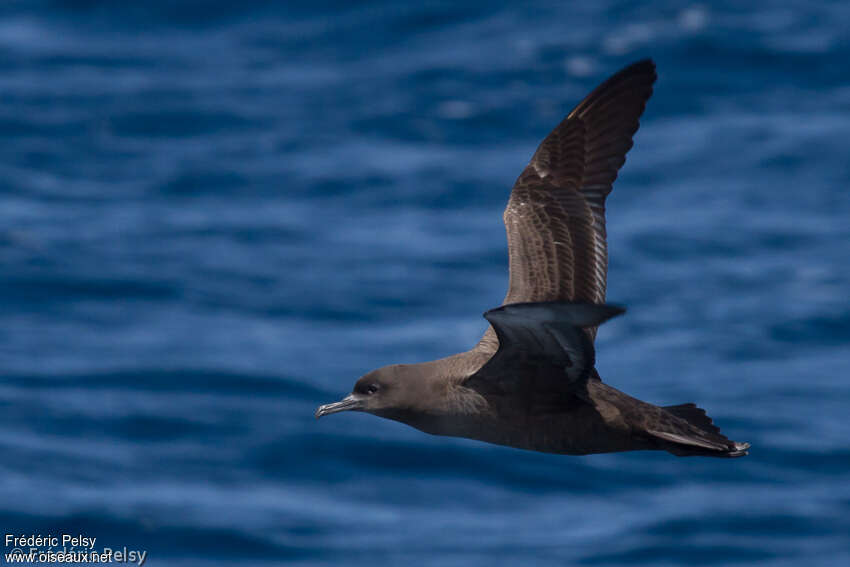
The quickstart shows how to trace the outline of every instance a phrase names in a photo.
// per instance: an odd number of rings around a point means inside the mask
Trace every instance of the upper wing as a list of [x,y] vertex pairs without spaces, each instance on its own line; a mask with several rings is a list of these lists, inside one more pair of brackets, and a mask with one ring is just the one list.
[[[608,319],[624,312],[620,307],[602,304],[559,302],[509,304],[486,312],[485,316],[492,325],[498,337],[498,350],[478,371],[466,380],[465,385],[480,391],[511,395],[524,390],[547,391],[574,390],[588,378],[595,362],[593,342],[581,329],[599,325]],[[548,384],[538,383],[547,377],[552,377]],[[527,380],[528,375],[536,376],[537,380]]]
[[[543,141],[514,186],[504,216],[508,241],[510,274],[509,287],[504,303],[555,301],[604,302],[607,272],[607,253],[605,219],[605,200],[629,149],[656,77],[654,62],[645,60],[630,65],[604,82],[582,101]],[[497,345],[491,328],[480,344],[493,350]]]

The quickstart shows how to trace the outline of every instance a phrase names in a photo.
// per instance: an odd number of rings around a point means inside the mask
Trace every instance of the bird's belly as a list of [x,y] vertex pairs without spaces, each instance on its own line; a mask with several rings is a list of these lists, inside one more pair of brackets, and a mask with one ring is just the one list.
[[468,438],[495,444],[542,452],[578,455],[597,453],[626,451],[651,448],[641,441],[632,437],[627,430],[606,423],[597,411],[588,406],[566,412],[532,416],[500,415],[479,416],[448,422],[410,424],[430,434]]
[[609,425],[595,412],[576,412],[569,414],[559,414],[531,417],[522,426],[497,428],[490,431],[501,431],[501,435],[488,435],[481,440],[529,450],[552,453],[577,455],[634,450],[640,448],[627,432]]

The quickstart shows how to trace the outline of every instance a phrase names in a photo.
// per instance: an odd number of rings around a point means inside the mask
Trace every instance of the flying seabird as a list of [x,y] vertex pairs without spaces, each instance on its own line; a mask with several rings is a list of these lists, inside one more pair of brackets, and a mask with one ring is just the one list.
[[636,399],[604,383],[595,369],[594,341],[598,325],[625,310],[605,303],[607,268],[605,200],[624,161],[657,76],[652,60],[643,60],[622,69],[591,92],[543,141],[515,183],[504,214],[509,254],[509,288],[502,306],[484,313],[491,326],[473,349],[429,363],[388,365],[363,375],[346,398],[317,408],[316,417],[347,410],[361,411],[408,424],[430,434],[463,437],[529,450],[572,455],[638,450],[665,450],[677,456],[737,457],[746,455],[750,444],[731,441],[720,432],[703,410],[692,403],[661,407]]

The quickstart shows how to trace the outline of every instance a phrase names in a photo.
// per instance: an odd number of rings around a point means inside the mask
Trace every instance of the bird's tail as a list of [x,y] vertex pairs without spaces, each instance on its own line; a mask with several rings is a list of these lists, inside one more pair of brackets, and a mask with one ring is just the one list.
[[732,458],[747,455],[750,444],[732,441],[720,433],[719,429],[703,409],[691,403],[677,405],[660,408],[678,419],[674,420],[673,427],[665,427],[661,429],[648,431],[651,435],[664,442],[664,449],[678,456],[708,456]]

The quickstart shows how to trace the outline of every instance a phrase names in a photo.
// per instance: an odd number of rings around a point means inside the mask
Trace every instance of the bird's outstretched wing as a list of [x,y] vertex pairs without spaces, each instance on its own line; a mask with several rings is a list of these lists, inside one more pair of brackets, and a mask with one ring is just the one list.
[[[633,142],[632,138],[639,126],[639,119],[651,94],[656,75],[654,63],[650,60],[643,60],[626,67],[596,88],[545,138],[514,185],[504,216],[509,250],[509,288],[503,304],[526,302],[563,301],[602,303],[605,299],[608,260],[605,221],[605,200]],[[492,326],[479,343],[479,348],[495,351],[498,344]],[[595,328],[591,328],[588,335],[595,337]]]
[[[533,389],[535,394],[545,391],[561,392],[577,390],[591,375],[595,362],[594,343],[582,329],[597,326],[607,320],[624,312],[623,308],[614,305],[568,302],[510,303],[483,314],[492,325],[498,338],[498,350],[478,371],[466,380],[465,385],[484,393],[496,393],[502,395],[515,395]],[[541,384],[539,380],[547,380],[550,384]]]

